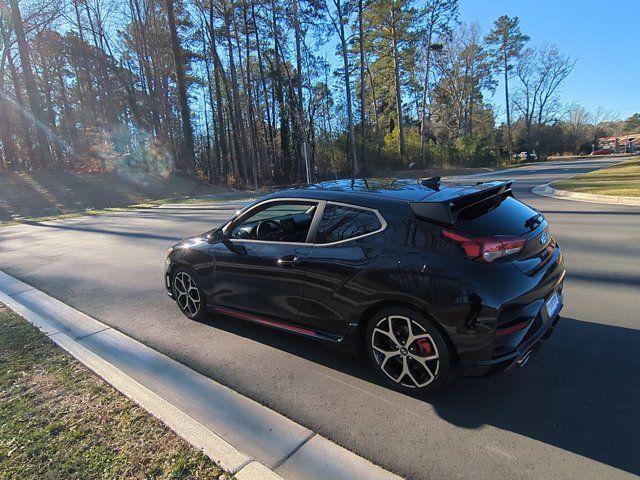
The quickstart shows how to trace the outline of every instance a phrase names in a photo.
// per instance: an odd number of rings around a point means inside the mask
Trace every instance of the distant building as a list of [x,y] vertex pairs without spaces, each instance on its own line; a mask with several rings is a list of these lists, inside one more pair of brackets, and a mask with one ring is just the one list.
[[634,134],[628,134],[599,139],[600,149],[612,149],[616,153],[631,153],[640,152],[640,133],[636,133]]

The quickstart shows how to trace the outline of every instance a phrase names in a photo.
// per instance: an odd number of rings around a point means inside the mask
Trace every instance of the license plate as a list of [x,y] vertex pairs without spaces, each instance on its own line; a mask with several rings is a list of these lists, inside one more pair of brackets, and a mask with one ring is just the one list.
[[553,316],[557,311],[560,305],[558,295],[555,291],[547,301],[546,304],[547,311],[549,318],[553,317]]

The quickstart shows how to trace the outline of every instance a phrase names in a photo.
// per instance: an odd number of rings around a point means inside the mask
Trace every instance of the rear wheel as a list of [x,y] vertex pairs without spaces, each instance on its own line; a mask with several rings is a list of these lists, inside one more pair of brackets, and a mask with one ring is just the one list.
[[206,313],[205,298],[200,287],[197,277],[193,272],[184,268],[179,268],[173,273],[172,280],[172,287],[173,297],[181,311],[184,315],[191,319],[202,320]]
[[385,309],[379,312],[368,323],[366,342],[366,349],[370,360],[379,375],[392,387],[403,392],[416,395],[435,391],[445,384],[450,374],[451,355],[444,339],[440,333],[427,318],[415,311],[401,307]]

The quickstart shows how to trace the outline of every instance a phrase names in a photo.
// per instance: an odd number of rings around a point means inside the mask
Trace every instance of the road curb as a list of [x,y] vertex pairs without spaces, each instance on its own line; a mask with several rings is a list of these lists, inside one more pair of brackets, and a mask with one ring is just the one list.
[[193,446],[202,451],[231,475],[240,480],[318,479],[395,480],[400,478],[277,413],[156,351],[0,270],[0,301],[43,331],[54,342],[118,390],[164,423]]
[[640,206],[640,198],[619,196],[614,196],[582,193],[556,189],[550,186],[552,184],[545,184],[532,188],[532,193],[542,196],[561,199],[602,204],[613,204],[629,206]]

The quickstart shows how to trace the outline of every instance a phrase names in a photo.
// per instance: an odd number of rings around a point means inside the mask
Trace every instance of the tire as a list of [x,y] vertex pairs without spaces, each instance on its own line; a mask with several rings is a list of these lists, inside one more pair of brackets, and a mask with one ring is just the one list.
[[400,307],[391,307],[376,313],[368,322],[365,341],[365,349],[374,368],[387,384],[399,391],[412,395],[421,395],[434,392],[443,387],[448,380],[451,372],[451,353],[446,342],[436,327],[423,315],[411,309]]
[[206,313],[206,301],[196,274],[191,270],[183,267],[179,267],[172,273],[171,280],[171,285],[173,297],[181,312],[190,319],[199,321],[204,320]]

